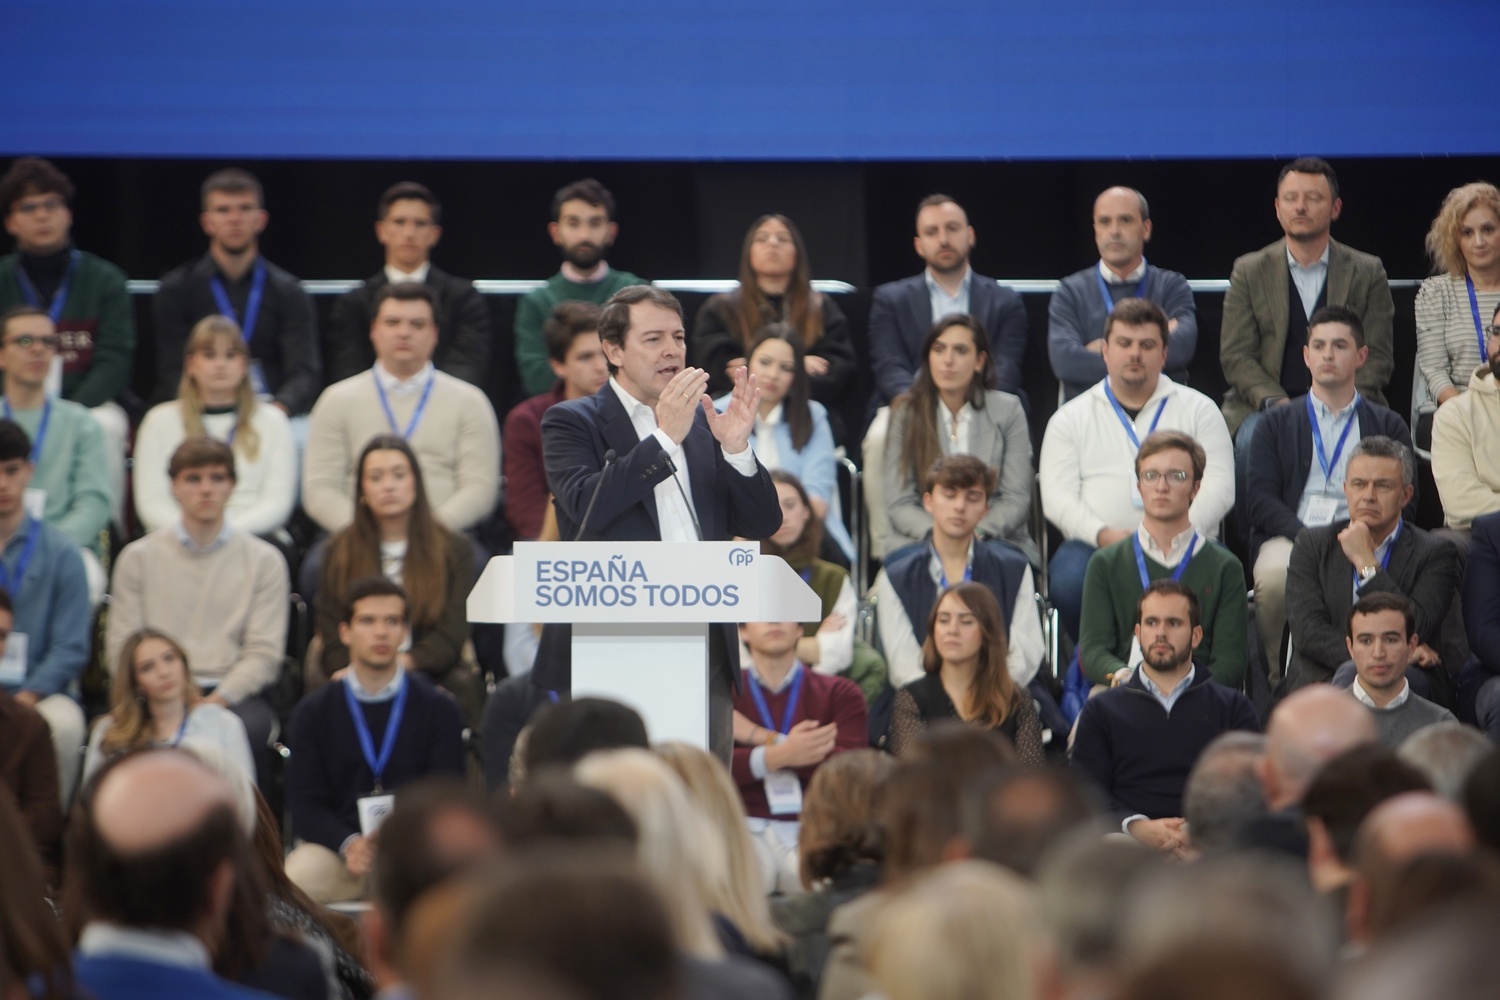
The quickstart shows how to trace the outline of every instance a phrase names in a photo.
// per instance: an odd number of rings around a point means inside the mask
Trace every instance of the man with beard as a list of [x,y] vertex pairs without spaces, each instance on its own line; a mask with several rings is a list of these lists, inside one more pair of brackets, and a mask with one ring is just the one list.
[[204,317],[217,314],[231,318],[240,327],[252,358],[251,379],[255,391],[293,417],[306,414],[323,386],[322,367],[313,305],[297,278],[266,260],[259,252],[258,238],[268,223],[260,181],[246,171],[230,167],[210,175],[203,184],[200,223],[210,242],[208,253],[166,274],[152,303],[157,340],[157,369],[156,402],[175,398],[184,364],[184,348],[194,325]]
[[1182,798],[1189,773],[1202,750],[1219,735],[1230,730],[1260,731],[1255,709],[1243,694],[1215,682],[1206,670],[1198,670],[1191,657],[1202,639],[1199,601],[1192,589],[1171,579],[1153,581],[1138,601],[1135,633],[1145,656],[1140,667],[1122,682],[1086,701],[1077,723],[1071,762],[1101,788],[1123,831],[1149,847],[1181,855],[1189,842],[1182,814]]
[[615,202],[609,191],[595,179],[587,178],[562,187],[554,197],[548,233],[563,255],[561,270],[542,287],[526,295],[518,302],[515,324],[515,356],[522,382],[528,397],[547,391],[555,381],[543,326],[555,306],[564,301],[587,301],[601,306],[623,287],[648,283],[634,274],[610,268],[603,255],[616,239]]
[[1470,545],[1471,525],[1476,517],[1500,511],[1500,382],[1500,308],[1496,308],[1486,332],[1486,361],[1471,374],[1468,392],[1460,393],[1440,406],[1434,421],[1432,445],[1432,470],[1444,511],[1444,529],[1440,532],[1467,553]]

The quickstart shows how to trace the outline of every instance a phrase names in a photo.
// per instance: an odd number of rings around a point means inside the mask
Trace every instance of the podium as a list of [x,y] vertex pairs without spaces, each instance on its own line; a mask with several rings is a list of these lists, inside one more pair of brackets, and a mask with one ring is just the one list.
[[817,622],[822,616],[820,599],[780,557],[763,555],[758,542],[517,542],[512,555],[492,557],[467,600],[469,622],[572,624],[572,695],[605,697],[628,705],[641,714],[653,741],[678,740],[708,749],[710,629],[717,623],[764,621]]

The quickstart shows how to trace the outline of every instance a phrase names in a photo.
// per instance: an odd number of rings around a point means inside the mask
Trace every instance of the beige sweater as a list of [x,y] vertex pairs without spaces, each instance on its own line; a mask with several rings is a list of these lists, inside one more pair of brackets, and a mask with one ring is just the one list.
[[186,652],[193,677],[201,683],[219,682],[216,691],[232,704],[259,692],[275,680],[285,651],[290,582],[284,558],[272,545],[246,532],[234,531],[220,548],[208,553],[194,553],[181,543],[175,526],[157,530],[125,547],[117,560],[112,583],[107,634],[108,666],[117,670],[120,651],[129,635],[148,625],[174,637]]
[[[500,438],[497,420],[487,397],[479,389],[442,372],[435,372],[436,381],[421,422],[408,440],[421,466],[426,494],[436,517],[448,528],[462,532],[493,511],[500,485]],[[302,499],[305,510],[321,526],[332,533],[346,526],[353,520],[355,464],[364,445],[373,437],[391,431],[370,370],[334,384],[324,391],[312,409],[304,458]],[[416,409],[420,392],[391,398],[391,408],[399,428],[404,430]]]
[[1433,474],[1444,511],[1446,527],[1467,530],[1476,517],[1500,510],[1500,390],[1487,364],[1478,366],[1473,372],[1466,391],[1439,407],[1434,418],[1431,449]]

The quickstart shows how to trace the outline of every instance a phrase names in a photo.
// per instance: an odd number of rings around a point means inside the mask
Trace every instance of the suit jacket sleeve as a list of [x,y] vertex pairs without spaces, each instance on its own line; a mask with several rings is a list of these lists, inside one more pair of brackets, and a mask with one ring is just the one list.
[[1257,266],[1263,258],[1264,251],[1239,258],[1234,264],[1223,307],[1220,341],[1221,364],[1226,380],[1240,395],[1252,409],[1259,409],[1266,400],[1285,397],[1287,393],[1279,383],[1279,374],[1268,371],[1260,360],[1260,344],[1265,335],[1256,320],[1251,299],[1251,283],[1256,280]]
[[449,276],[444,293],[451,297],[451,307],[447,310],[453,329],[445,331],[450,341],[440,367],[449,374],[482,389],[488,376],[491,338],[489,312],[483,298],[470,282]]
[[282,363],[282,379],[276,393],[276,401],[285,406],[291,415],[306,413],[312,406],[323,386],[321,357],[316,325],[316,316],[310,297],[298,287],[294,287],[286,298],[285,313],[281,318],[279,334]]
[[[756,459],[756,473],[752,476],[745,476],[729,465],[718,442],[713,441],[713,450],[723,493],[728,503],[728,527],[721,540],[737,537],[766,540],[780,528],[782,515],[778,495],[768,470]],[[703,419],[701,411],[697,418]]]
[[1463,617],[1470,647],[1488,674],[1500,674],[1500,600],[1495,599],[1500,593],[1500,513],[1479,518],[1473,525],[1471,546],[1464,573],[1463,588]]
[[1360,313],[1365,330],[1365,341],[1369,351],[1366,362],[1356,374],[1356,384],[1361,393],[1380,402],[1385,402],[1384,391],[1394,371],[1393,325],[1394,305],[1385,269],[1379,258],[1369,257],[1353,276],[1349,306]]
[[1021,388],[1022,371],[1028,336],[1027,318],[1024,303],[1016,292],[996,286],[999,298],[992,322],[987,329],[997,381],[997,388],[1014,394]]
[[[997,435],[1003,442],[1003,451],[995,493],[991,497],[990,508],[980,525],[981,532],[988,537],[1005,537],[1025,529],[1029,520],[1033,484],[1035,479],[1029,430],[1024,413],[1019,403],[1007,399],[1002,409],[1002,422],[996,428]],[[987,408],[978,419],[989,419]]]
[[1295,455],[1298,445],[1290,439],[1289,427],[1301,426],[1297,420],[1283,419],[1282,407],[1267,413],[1257,426],[1252,438],[1245,499],[1250,523],[1268,537],[1284,537],[1294,540],[1304,527],[1299,519],[1297,510],[1284,500],[1286,486],[1282,480],[1285,453],[1289,450]]
[[[1305,529],[1296,536],[1288,567],[1286,583],[1286,602],[1292,637],[1298,655],[1314,662],[1331,671],[1348,659],[1344,621],[1335,622],[1328,606],[1325,591],[1325,578],[1330,572],[1353,588],[1352,570],[1341,550],[1326,532],[1317,535],[1318,529]],[[1376,589],[1395,589],[1387,585]]]
[[868,325],[869,347],[875,382],[881,395],[888,401],[909,390],[914,376],[914,367],[907,355],[902,339],[897,316],[898,304],[897,297],[904,286],[899,284],[878,287],[873,294]]
[[1162,274],[1161,305],[1169,320],[1177,321],[1177,328],[1169,333],[1167,367],[1172,370],[1189,368],[1195,356],[1198,333],[1198,326],[1195,301],[1190,286],[1183,276],[1175,274]]
[[551,406],[542,418],[543,452],[549,486],[554,496],[562,537],[572,538],[602,476],[608,476],[607,488],[600,489],[588,526],[590,534],[603,538],[609,526],[637,504],[648,501],[654,504],[653,488],[671,475],[667,465],[659,461],[660,444],[650,435],[622,456],[607,470],[603,469],[602,450],[596,446],[593,414],[580,408],[594,405],[588,400]]
[[911,406],[909,402],[892,408],[889,428],[885,443],[885,452],[882,473],[889,520],[892,528],[903,540],[914,541],[923,537],[932,525],[932,516],[922,507],[921,494],[912,471],[901,459],[905,437],[909,433]]
[[328,383],[332,384],[357,374],[370,366],[365,359],[374,352],[370,344],[370,329],[371,325],[370,304],[371,291],[367,282],[364,286],[354,289],[335,300],[331,312],[329,333],[325,341],[326,345],[325,372]]
[[[1414,550],[1413,555],[1417,562],[1414,572],[1415,579],[1406,594],[1416,607],[1416,626],[1420,641],[1438,648],[1441,625],[1452,607],[1459,580],[1459,562],[1457,550],[1450,541],[1435,535],[1427,535],[1424,547]],[[1381,570],[1363,590],[1378,589],[1399,590],[1393,579],[1383,586],[1382,578],[1390,575]],[[1463,664],[1446,664],[1455,675]]]
[[[1088,350],[1086,344],[1102,337],[1103,330],[1088,330],[1084,328],[1077,290],[1064,280],[1052,295],[1049,304],[1048,353],[1054,375],[1060,382],[1079,384],[1092,384],[1103,380],[1107,373],[1101,354]],[[1170,359],[1175,365],[1175,356]]]

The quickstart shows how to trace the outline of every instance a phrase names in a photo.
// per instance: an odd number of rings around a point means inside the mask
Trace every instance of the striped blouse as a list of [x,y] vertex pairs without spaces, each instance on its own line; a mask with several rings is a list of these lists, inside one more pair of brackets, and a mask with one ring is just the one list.
[[[1434,401],[1441,391],[1450,387],[1463,391],[1467,388],[1470,376],[1481,361],[1478,336],[1464,278],[1445,274],[1426,278],[1416,296],[1415,306],[1418,364]],[[1488,327],[1500,298],[1500,291],[1475,291],[1483,327]]]

